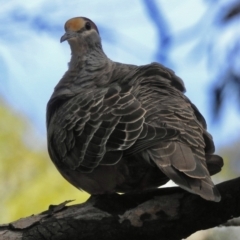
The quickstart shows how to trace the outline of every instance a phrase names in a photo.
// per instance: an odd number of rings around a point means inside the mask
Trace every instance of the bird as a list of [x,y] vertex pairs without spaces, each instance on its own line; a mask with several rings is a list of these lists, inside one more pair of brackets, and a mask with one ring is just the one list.
[[223,165],[223,159],[214,153],[215,149],[213,139],[207,129],[206,121],[195,105],[187,98],[183,81],[170,69],[156,62],[140,66],[116,62],[108,58],[103,50],[99,30],[93,21],[85,17],[75,17],[66,21],[64,26],[65,32],[60,41],[61,43],[67,41],[70,46],[71,58],[67,70],[55,87],[47,106],[46,122],[47,128],[47,141],[49,156],[61,175],[75,187],[92,195],[139,192],[160,187],[171,180],[186,191],[201,196],[204,200],[220,202],[221,196],[210,175],[220,172]]

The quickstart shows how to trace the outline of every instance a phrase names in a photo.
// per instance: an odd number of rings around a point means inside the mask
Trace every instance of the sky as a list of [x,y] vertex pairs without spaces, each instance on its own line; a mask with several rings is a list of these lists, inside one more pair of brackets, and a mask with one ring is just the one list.
[[[63,26],[67,19],[78,16],[86,16],[95,22],[99,29],[104,50],[110,59],[120,62],[141,65],[156,61],[156,51],[160,52],[156,29],[147,11],[143,0],[119,0],[113,1],[101,0],[97,1],[81,0],[64,1],[60,0],[49,1],[45,0],[25,1],[15,0],[9,1],[1,0],[0,16],[0,96],[14,108],[19,114],[26,115],[41,137],[45,140],[45,114],[47,102],[50,97],[54,87],[67,69],[67,64],[70,58],[70,50],[67,42],[60,44],[59,38],[64,34]],[[211,84],[209,80],[212,73],[207,67],[207,60],[196,61],[196,55],[202,55],[201,49],[195,49],[195,58],[190,53],[197,43],[193,40],[184,44],[178,45],[172,48],[169,54],[169,63],[178,76],[184,80],[187,90],[187,95],[205,117],[208,123],[208,128],[215,140],[217,147],[228,143],[230,139],[237,139],[240,128],[239,114],[233,103],[225,108],[225,113],[221,123],[217,124],[211,121],[209,101],[209,91]],[[155,4],[160,6],[172,32],[176,35],[179,33],[183,34],[185,30],[193,26],[201,19],[207,8],[203,0],[183,0],[180,5],[178,0],[156,0]]]

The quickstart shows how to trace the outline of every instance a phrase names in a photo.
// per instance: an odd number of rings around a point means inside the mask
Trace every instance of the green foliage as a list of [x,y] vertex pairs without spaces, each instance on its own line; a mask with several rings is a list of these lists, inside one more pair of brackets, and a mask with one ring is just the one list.
[[[1,208],[0,223],[5,223],[16,220],[19,218],[38,213],[47,209],[50,204],[58,204],[66,200],[78,199],[71,204],[79,203],[86,200],[88,196],[87,194],[76,189],[65,180],[59,173],[49,158],[47,152],[46,144],[43,146],[43,140],[36,137],[33,130],[27,122],[25,118],[12,110],[11,107],[0,101],[0,159],[0,194],[1,198],[0,203]],[[38,149],[34,149],[28,145],[33,141],[38,141],[40,146]]]

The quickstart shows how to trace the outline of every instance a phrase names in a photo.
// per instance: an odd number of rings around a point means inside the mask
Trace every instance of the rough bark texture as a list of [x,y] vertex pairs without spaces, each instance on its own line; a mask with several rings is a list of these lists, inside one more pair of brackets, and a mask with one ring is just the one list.
[[0,240],[15,240],[23,239],[27,240],[66,239],[79,239],[83,240],[102,239],[106,240],[131,239],[159,239],[163,240],[180,239],[185,238],[198,230],[207,229],[224,223],[228,220],[240,216],[240,177],[217,185],[223,199],[218,203],[206,201],[196,195],[191,194],[177,187],[172,188],[158,189],[145,192],[121,195],[115,194],[111,195],[93,196],[88,199],[85,203],[66,207],[67,202],[54,206],[50,206],[48,210],[38,215],[28,217],[9,224],[0,225]]

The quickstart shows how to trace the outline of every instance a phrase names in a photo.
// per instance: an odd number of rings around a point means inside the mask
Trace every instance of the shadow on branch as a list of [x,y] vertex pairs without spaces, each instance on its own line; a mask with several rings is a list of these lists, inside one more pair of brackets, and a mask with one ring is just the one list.
[[198,196],[187,192],[177,187],[151,190],[139,193],[135,193],[122,195],[114,194],[110,195],[92,196],[84,203],[70,206],[65,205],[70,201],[54,206],[50,206],[48,210],[38,215],[31,216],[8,224],[0,225],[0,239],[16,240],[17,239],[35,240],[42,239],[79,239],[83,240],[100,239],[110,240],[111,239],[145,239],[150,238],[151,240],[158,239],[181,239],[186,237],[199,230],[211,228],[225,223],[228,220],[240,216],[240,177],[217,185],[223,199],[218,203],[204,200]]

